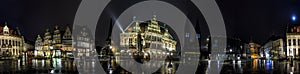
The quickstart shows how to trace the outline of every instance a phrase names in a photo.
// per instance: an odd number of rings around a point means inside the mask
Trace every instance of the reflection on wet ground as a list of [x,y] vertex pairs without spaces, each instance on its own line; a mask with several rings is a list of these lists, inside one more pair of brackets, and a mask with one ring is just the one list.
[[22,59],[14,60],[1,60],[0,63],[0,73],[2,74],[6,73],[11,74],[16,74],[23,73],[30,74],[34,73],[38,74],[45,73],[59,73],[74,74],[78,73],[74,62],[73,60],[64,60],[60,58],[46,59],[37,59],[27,58],[26,60]]
[[[74,60],[66,59],[55,58],[51,59],[37,59],[27,58],[26,60],[22,59],[16,60],[0,60],[0,73],[2,74],[6,73],[7,74],[16,74],[20,73],[33,74],[54,73],[73,74],[77,74],[78,72]],[[268,60],[264,60],[257,59],[253,60],[233,61],[227,61],[219,64],[223,64],[223,66],[221,70],[221,74],[239,74],[243,73],[252,74],[291,74],[291,73],[295,74],[299,74],[299,61],[286,61]],[[101,59],[100,63],[107,73],[116,74],[131,74],[130,69],[124,69],[118,64],[130,65],[135,64],[132,62],[124,60],[108,59]],[[180,63],[190,63],[187,61],[178,61],[167,60],[163,61],[159,61],[155,63],[148,64],[145,66],[158,66],[158,68],[154,73],[155,74],[171,74],[175,73],[178,68]],[[210,66],[211,61],[207,60],[209,61],[200,61],[197,69],[196,74],[203,74],[207,73],[207,70]]]

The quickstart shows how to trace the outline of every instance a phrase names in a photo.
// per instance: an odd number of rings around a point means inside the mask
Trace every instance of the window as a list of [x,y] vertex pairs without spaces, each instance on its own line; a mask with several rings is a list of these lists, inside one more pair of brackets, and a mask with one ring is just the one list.
[[132,43],[132,38],[129,38],[129,44],[131,47]]
[[296,39],[293,39],[293,45],[296,45]]
[[152,36],[152,41],[155,41],[155,36]]
[[146,40],[150,40],[150,36],[148,34],[146,37]]
[[298,39],[298,45],[300,45],[300,39]]
[[146,48],[149,48],[150,47],[150,43],[146,43]]
[[187,33],[186,33],[185,37],[187,38],[191,37],[189,35],[191,34]]
[[288,45],[291,46],[291,39],[288,39]]
[[124,44],[127,44],[127,41],[125,37],[123,41],[124,41]]
[[167,43],[165,43],[165,48],[167,48]]
[[161,42],[161,38],[158,38],[158,41]]
[[196,34],[196,38],[200,38],[200,34]]

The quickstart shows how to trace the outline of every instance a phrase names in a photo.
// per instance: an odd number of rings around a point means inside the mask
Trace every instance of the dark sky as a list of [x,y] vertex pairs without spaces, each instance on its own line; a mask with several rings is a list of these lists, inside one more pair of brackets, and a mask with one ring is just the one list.
[[[272,34],[279,35],[283,37],[285,33],[286,25],[290,23],[299,23],[300,19],[296,22],[291,22],[291,16],[294,14],[300,16],[300,0],[216,0],[219,5],[225,21],[227,32],[229,37],[237,37],[248,42],[251,37],[255,42],[264,43]],[[8,21],[11,26],[18,26],[21,30],[24,36],[29,40],[34,41],[37,34],[43,34],[43,33],[47,27],[52,27],[56,24],[61,25],[64,29],[66,24],[72,25],[76,11],[78,7],[81,0],[0,0],[0,22]],[[115,6],[116,9],[109,9],[113,11],[118,11],[118,6]],[[127,4],[120,2],[115,5],[123,4]]]

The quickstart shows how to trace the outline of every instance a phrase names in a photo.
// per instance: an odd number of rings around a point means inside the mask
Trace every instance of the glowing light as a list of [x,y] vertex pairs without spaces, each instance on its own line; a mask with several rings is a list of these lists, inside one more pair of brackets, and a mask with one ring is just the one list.
[[[124,32],[124,31],[119,21],[117,19],[116,23],[117,27],[122,31],[123,34]],[[112,19],[115,20],[116,20],[116,17],[113,16]]]
[[293,15],[292,18],[293,21],[297,21],[295,20],[297,19],[295,15]]
[[200,38],[200,34],[196,34],[196,38]]
[[118,27],[122,32],[123,34],[124,32],[124,31],[122,27],[118,21],[117,20],[116,24]]

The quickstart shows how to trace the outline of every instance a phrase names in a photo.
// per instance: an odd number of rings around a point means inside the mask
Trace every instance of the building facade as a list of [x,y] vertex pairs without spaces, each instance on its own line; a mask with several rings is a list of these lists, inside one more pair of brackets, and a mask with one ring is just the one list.
[[66,31],[61,31],[59,27],[59,26],[56,25],[53,31],[54,32],[50,32],[50,30],[48,27],[46,30],[43,37],[39,35],[38,35],[36,40],[35,43],[35,48],[36,50],[34,51],[35,57],[47,58],[54,57],[69,57],[73,56],[72,53],[72,33],[68,25],[65,30]]
[[80,71],[90,71],[90,72],[94,71],[95,65],[97,65],[96,61],[97,62],[99,62],[98,57],[94,56],[97,54],[94,43],[95,41],[92,36],[92,34],[89,28],[85,26],[75,25],[73,29],[74,29],[74,34],[73,38],[74,46],[74,59],[78,59],[74,62],[76,62],[77,70]]
[[251,59],[255,59],[260,58],[260,49],[261,45],[257,44],[252,41],[249,42],[250,50],[249,48],[250,52]]
[[281,38],[279,39],[278,39],[274,41],[273,42],[273,49],[271,51],[272,56],[273,54],[273,58],[279,58],[277,59],[284,58],[285,58],[285,54],[286,56],[284,48],[284,43],[282,38]]
[[[138,41],[139,43],[138,36],[139,35],[141,35],[141,39],[143,40],[140,40],[142,45],[141,46],[143,52],[146,52],[150,54],[159,55],[172,55],[175,53],[169,53],[171,52],[175,52],[176,50],[176,42],[167,30],[169,29],[159,23],[156,18],[156,16],[154,16],[150,21],[141,23],[136,20],[135,21],[135,16],[133,22],[134,22],[133,26],[129,26],[126,30],[125,28],[125,32],[120,34],[120,46],[124,48],[130,48],[125,50],[120,50],[121,54],[123,52],[127,52],[132,53],[140,50],[137,50],[138,46],[139,46]],[[155,48],[160,48],[158,47],[162,47],[162,49],[157,49]]]
[[242,52],[243,56],[242,54],[243,58],[247,59],[251,59],[250,51],[250,47],[249,43],[243,43],[243,54]]
[[262,58],[263,57],[267,59],[278,59],[285,58],[284,43],[282,38],[278,37],[277,37],[273,35],[273,36],[269,38],[267,44],[266,42],[264,46],[262,46],[261,50],[262,48],[262,52],[260,52]]
[[299,58],[299,52],[300,46],[299,48],[300,42],[300,26],[295,25],[293,26],[288,27],[286,35],[287,50],[286,53],[287,58]]
[[12,57],[17,58],[15,57],[20,57],[25,50],[22,49],[25,49],[24,44],[25,40],[24,42],[24,37],[23,37],[18,29],[17,27],[17,29],[13,29],[8,27],[6,22],[5,21],[5,25],[3,28],[1,25],[0,30],[0,47],[1,45],[0,52],[0,56],[3,57]]

